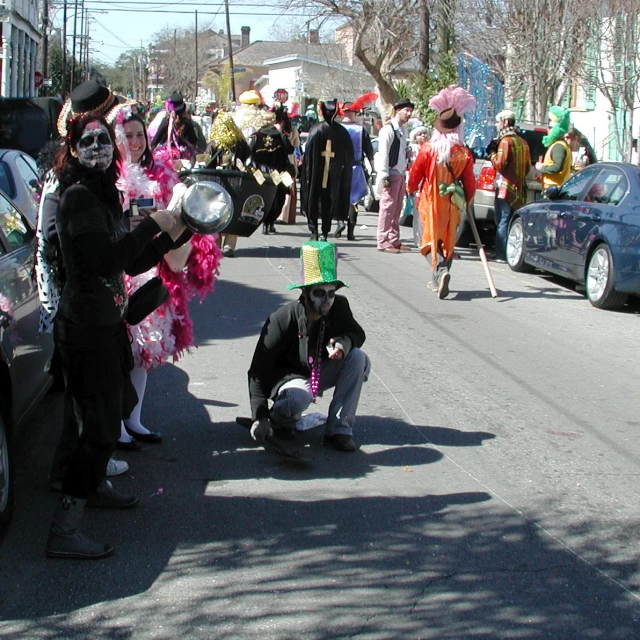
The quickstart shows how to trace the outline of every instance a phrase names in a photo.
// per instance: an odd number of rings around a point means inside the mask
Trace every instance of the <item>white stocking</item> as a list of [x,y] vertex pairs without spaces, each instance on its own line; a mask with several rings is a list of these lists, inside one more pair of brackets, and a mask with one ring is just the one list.
[[122,420],[121,423],[121,434],[119,438],[119,442],[127,443],[132,441],[133,439],[128,433],[125,428],[124,422]]
[[132,411],[130,417],[125,420],[126,425],[129,430],[138,433],[147,434],[151,432],[141,424],[141,416],[142,406],[144,398],[147,380],[147,370],[143,367],[137,367],[132,370],[130,375],[132,383],[136,391],[138,398],[138,402]]

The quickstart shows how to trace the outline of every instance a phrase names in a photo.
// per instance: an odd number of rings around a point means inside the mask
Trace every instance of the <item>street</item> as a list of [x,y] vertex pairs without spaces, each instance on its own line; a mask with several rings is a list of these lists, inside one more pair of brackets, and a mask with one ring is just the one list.
[[[347,639],[369,640],[494,638],[631,639],[640,637],[640,596],[638,488],[640,469],[640,419],[636,414],[640,359],[637,307],[618,313],[598,311],[567,282],[534,274],[515,274],[506,264],[490,263],[500,298],[491,299],[477,252],[462,249],[452,268],[451,296],[442,302],[427,287],[430,269],[419,253],[387,254],[375,250],[376,214],[360,213],[355,243],[340,239],[339,277],[352,286],[342,291],[368,336],[364,348],[374,365],[362,392],[354,437],[361,449],[352,455],[324,447],[320,428],[298,435],[307,459],[292,462],[254,445],[247,431],[235,424],[235,417],[249,415],[247,371],[262,324],[271,311],[297,295],[285,287],[299,278],[299,246],[309,235],[300,216],[296,226],[277,225],[278,234],[239,239],[236,258],[224,260],[215,294],[192,308],[199,348],[176,364],[152,371],[143,412],[144,423],[165,436],[162,445],[144,445],[141,453],[118,453],[132,468],[113,485],[141,496],[138,508],[130,511],[86,510],[84,523],[87,534],[115,545],[115,556],[98,562],[47,560],[44,550],[56,495],[49,490],[47,475],[60,426],[62,395],[50,393],[33,417],[17,456],[16,516],[0,546],[0,635],[5,639]],[[325,394],[316,409],[326,413],[331,394]],[[403,241],[411,241],[410,229],[403,229]]]

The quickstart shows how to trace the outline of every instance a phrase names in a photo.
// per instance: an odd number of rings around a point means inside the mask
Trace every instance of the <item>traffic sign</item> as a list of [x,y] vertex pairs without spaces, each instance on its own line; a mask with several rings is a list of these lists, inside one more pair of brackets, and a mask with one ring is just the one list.
[[34,74],[35,86],[36,88],[40,88],[43,84],[44,80],[44,76],[41,72],[37,71]]
[[277,89],[274,93],[274,100],[279,101],[277,102],[284,103],[288,101],[289,95],[286,89]]

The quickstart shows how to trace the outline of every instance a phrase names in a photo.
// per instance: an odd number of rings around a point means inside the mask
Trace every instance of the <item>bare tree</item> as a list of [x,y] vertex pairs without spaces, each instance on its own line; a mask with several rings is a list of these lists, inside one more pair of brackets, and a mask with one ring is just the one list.
[[627,162],[631,162],[633,147],[633,133],[634,109],[640,98],[640,31],[639,22],[640,0],[600,0],[594,7],[594,12],[589,22],[587,62],[582,75],[583,86],[587,89],[594,88],[606,98],[610,105],[611,119],[614,140],[619,153]]
[[593,6],[583,0],[461,0],[458,11],[461,44],[468,51],[492,64],[503,79],[508,103],[515,106],[522,101],[524,118],[535,121],[545,121],[548,106],[561,103],[572,82],[580,73],[584,63],[588,30],[588,18]]
[[419,14],[420,0],[281,0],[281,5],[286,9],[303,9],[316,11],[315,19],[320,21],[343,18],[349,34],[339,40],[343,45],[350,48],[352,53],[361,63],[377,84],[382,100],[388,104],[392,104],[398,96],[393,83],[393,73],[398,66],[415,55],[417,48],[417,36],[419,29]]
[[157,58],[162,68],[163,84],[167,93],[174,91],[180,91],[186,100],[195,100],[197,93],[196,78],[201,79],[206,74],[208,67],[208,58],[205,52],[210,48],[207,43],[207,37],[210,33],[209,29],[198,30],[198,68],[196,74],[196,46],[195,29],[177,29],[166,27],[153,36],[153,47]]

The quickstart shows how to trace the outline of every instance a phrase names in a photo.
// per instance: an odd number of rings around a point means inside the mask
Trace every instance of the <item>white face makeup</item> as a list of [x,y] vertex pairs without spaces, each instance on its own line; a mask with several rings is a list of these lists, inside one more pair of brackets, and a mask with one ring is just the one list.
[[112,141],[108,131],[99,121],[94,121],[87,124],[75,148],[78,159],[81,165],[103,171],[109,167],[112,161],[114,149]]
[[334,302],[336,289],[335,285],[331,284],[324,284],[322,285],[313,285],[308,291],[308,299],[311,305],[313,312],[321,316],[326,316],[329,312]]
[[[130,154],[131,162],[135,164],[139,162],[147,147],[145,134],[143,124],[136,120],[130,120],[124,124],[124,130]],[[127,154],[121,150],[123,157],[127,157]]]

